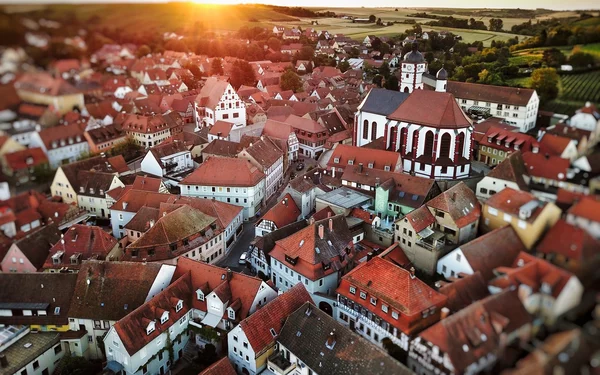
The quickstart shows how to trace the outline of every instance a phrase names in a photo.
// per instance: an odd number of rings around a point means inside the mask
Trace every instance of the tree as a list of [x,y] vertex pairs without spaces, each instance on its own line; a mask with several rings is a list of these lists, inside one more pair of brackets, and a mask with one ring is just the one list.
[[389,64],[387,62],[383,62],[378,71],[383,77],[387,79],[390,75],[391,71],[390,70]]
[[373,84],[377,85],[377,87],[381,88],[383,85],[384,78],[382,75],[378,74],[374,76],[373,80]]
[[272,37],[270,37],[267,41],[267,45],[272,49],[275,51],[280,51],[282,43],[281,42],[278,38]]
[[381,26],[382,24],[383,26],[383,23],[381,19],[382,18],[378,18],[376,24]]
[[306,45],[301,48],[298,54],[298,59],[303,60],[309,60],[314,57],[314,52],[315,52],[313,47]]
[[299,76],[291,69],[287,69],[281,76],[280,81],[280,86],[282,90],[291,90],[294,92],[299,92],[302,88],[302,82]]
[[398,79],[395,75],[391,75],[385,82],[385,83],[384,87],[389,90],[399,91],[399,84]]
[[55,371],[54,374],[59,375],[76,375],[95,374],[98,370],[95,365],[85,358],[76,356],[67,355],[62,358]]
[[145,56],[151,53],[151,51],[150,47],[146,45],[143,45],[139,47],[136,53],[137,57],[140,58]]
[[566,58],[564,54],[559,50],[556,48],[552,48],[550,49],[544,50],[542,58],[542,60],[547,66],[552,67],[557,67],[565,63],[566,62]]
[[211,74],[214,75],[223,75],[224,71],[223,72],[222,60],[219,58],[214,58],[211,64]]
[[343,73],[350,69],[350,65],[348,61],[344,60],[338,63],[338,69]]
[[368,19],[369,21],[369,22],[373,23],[376,22],[376,18],[377,19],[375,15],[370,15]]
[[142,147],[136,143],[134,139],[130,137],[127,137],[126,140],[117,144],[110,150],[111,156],[122,155],[125,160],[129,161],[135,158],[140,155],[142,151]]
[[554,99],[558,96],[559,88],[558,90],[559,78],[555,68],[541,68],[533,71],[531,78],[531,88],[535,89],[540,97],[540,102],[545,103]]
[[502,85],[503,83],[501,76],[497,73],[488,71],[487,69],[483,69],[478,75],[479,79],[479,83],[493,85]]
[[568,60],[569,64],[570,64],[577,67],[587,67],[594,64],[594,57],[590,54],[582,52],[575,52],[570,56]]
[[230,75],[230,82],[234,88],[238,89],[241,85],[247,85],[254,86],[256,82],[255,72],[247,61],[243,60],[236,60],[233,64],[233,68]]
[[492,31],[502,31],[503,27],[503,20],[499,18],[491,18],[489,21],[489,30]]

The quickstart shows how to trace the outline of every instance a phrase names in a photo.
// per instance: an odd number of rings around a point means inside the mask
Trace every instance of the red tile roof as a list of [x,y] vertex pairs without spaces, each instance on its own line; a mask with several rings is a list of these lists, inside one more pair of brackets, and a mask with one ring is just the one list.
[[293,199],[288,192],[283,198],[263,215],[263,217],[256,222],[256,226],[260,225],[261,222],[265,220],[273,222],[278,229],[284,226],[292,223],[298,220],[298,218],[301,214],[300,210]]
[[304,131],[310,134],[316,133],[325,132],[326,130],[325,126],[311,119],[305,119],[307,118],[297,116],[292,114],[286,118],[283,122],[289,125],[295,129],[297,136],[302,135],[298,133]]
[[511,130],[505,130],[494,126],[489,128],[485,135],[479,140],[480,146],[490,147],[494,149],[501,150],[511,153],[515,150],[515,145],[518,145],[519,151],[524,152],[532,151],[532,147],[540,146],[536,140],[536,139],[526,134],[515,132]]
[[[423,312],[433,307],[438,310],[445,305],[447,298],[433,289],[406,270],[380,257],[375,257],[370,260],[361,264],[343,277],[336,292],[357,303],[386,321],[391,325],[398,328],[405,333],[409,335],[413,333],[418,329],[417,325],[409,324],[410,320],[418,318],[420,320]],[[392,310],[398,312],[402,316],[407,316],[409,320],[401,319],[397,320],[392,317]],[[387,313],[381,310],[381,304],[386,304],[389,308]],[[366,292],[368,296],[364,300],[360,298],[360,291]],[[350,285],[357,288],[355,295],[349,292]],[[376,297],[376,306],[369,302],[371,297]]]
[[156,178],[145,176],[136,176],[131,188],[137,190],[142,190],[155,192],[159,192],[162,181],[160,178]]
[[213,364],[198,374],[199,375],[238,375],[231,363],[228,357],[224,357]]
[[[185,185],[202,185],[213,186],[242,187],[253,187],[266,177],[259,169],[251,164],[249,160],[233,158],[225,158],[209,157],[199,167],[181,181],[180,184]],[[227,174],[222,172],[227,170]]]
[[287,291],[262,307],[262,308],[241,322],[240,326],[248,339],[250,345],[255,353],[260,353],[265,349],[275,343],[276,338],[269,330],[274,330],[277,336],[280,332],[282,327],[286,320],[286,318],[299,308],[306,302],[313,303],[312,299],[302,283],[298,283]]
[[521,151],[516,151],[512,153],[499,164],[491,170],[487,177],[495,178],[507,181],[511,181],[516,183],[520,190],[529,191],[529,186],[523,177],[529,177],[529,174],[525,166]]
[[220,80],[214,77],[209,77],[206,81],[199,94],[196,100],[201,106],[205,106],[214,109],[225,93],[230,84],[226,81]]
[[519,215],[520,209],[523,205],[532,201],[538,201],[538,206],[533,209],[530,217],[524,220],[531,223],[535,221],[547,203],[537,200],[535,196],[529,192],[516,190],[508,187],[490,197],[485,203],[487,206],[495,208],[501,212],[509,214],[518,217]]
[[557,181],[564,181],[566,178],[568,170],[570,166],[570,160],[554,156],[546,157],[544,154],[538,153],[527,152],[523,154],[523,159],[527,170],[530,175],[534,177],[544,178]]
[[222,137],[228,137],[234,124],[226,121],[217,120],[215,123],[210,129],[210,130],[208,134],[215,136]]
[[72,123],[68,125],[59,125],[49,128],[43,129],[38,133],[47,150],[55,149],[61,147],[70,147],[74,143],[88,143],[84,135],[85,124],[82,128],[81,124],[76,123]]
[[584,218],[597,223],[600,223],[600,201],[589,197],[585,197],[580,201],[569,209],[568,214]]
[[561,156],[562,154],[572,141],[572,139],[552,134],[545,133],[540,140],[539,145],[539,152],[544,155],[547,154],[553,156]]
[[584,230],[568,223],[563,219],[559,219],[548,231],[537,247],[537,251],[549,255],[561,255],[568,259],[575,260],[583,264],[597,255],[600,248],[600,241],[595,239]]
[[425,204],[417,209],[412,211],[405,216],[405,220],[406,218],[417,233],[418,233],[436,222],[435,218]]
[[37,147],[36,148],[32,148],[14,152],[4,155],[5,160],[8,167],[13,171],[21,170],[22,169],[31,168],[48,163],[48,160],[46,155],[41,148]]
[[439,288],[439,292],[449,297],[447,306],[451,312],[457,312],[477,301],[486,297],[490,294],[488,290],[486,282],[479,271],[472,274],[453,280],[449,283],[445,283]]
[[[491,280],[494,276],[494,269],[501,266],[507,266],[513,263],[514,259],[518,256],[520,252],[527,250],[512,227],[508,225],[485,234],[459,247],[474,272],[480,271],[485,280]],[[452,252],[447,256],[453,256]]]
[[[363,148],[349,145],[339,144],[334,149],[327,163],[327,167],[344,168],[349,167],[349,160],[354,161],[350,167],[357,167],[361,162],[366,170],[371,163],[374,169],[384,170],[388,166],[390,172],[401,172],[402,170],[401,158],[399,153],[388,151]],[[336,163],[336,159],[340,160]]]
[[478,201],[473,191],[464,183],[461,182],[441,194],[427,202],[426,206],[449,213],[451,217],[459,228],[462,228],[472,223],[477,222],[481,214],[481,205]]
[[520,106],[526,106],[536,90],[531,89],[495,86],[473,83],[467,83],[455,81],[448,81],[447,86],[447,91],[456,97],[462,99],[470,99],[470,100],[487,102]]
[[[67,267],[73,268],[73,264],[70,259],[72,255],[79,254],[78,262],[75,268],[79,268],[81,261],[92,258],[100,260],[104,260],[112,249],[117,245],[117,240],[111,235],[104,231],[100,227],[75,224],[68,229],[63,238],[52,247],[44,265],[44,269]],[[55,262],[52,257],[59,252],[62,252],[62,256],[57,258],[59,261]]]
[[456,102],[455,98],[452,94],[425,90],[415,90],[408,97],[393,113],[388,116],[389,119],[439,128],[465,128],[471,126],[472,122],[465,114]]
[[56,79],[49,74],[44,72],[37,72],[35,73],[27,73],[22,75],[15,83],[15,88],[18,90],[28,91],[43,95],[54,96],[77,94],[77,90],[67,82],[61,78],[56,78]]

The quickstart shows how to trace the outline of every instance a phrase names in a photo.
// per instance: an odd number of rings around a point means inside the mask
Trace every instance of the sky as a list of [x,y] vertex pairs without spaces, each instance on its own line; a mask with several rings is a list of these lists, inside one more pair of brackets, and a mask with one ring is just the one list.
[[[308,6],[333,8],[334,7],[399,7],[414,7],[477,8],[541,8],[561,10],[594,9],[600,9],[600,3],[596,0],[573,0],[569,1],[559,0],[530,0],[526,1],[520,0],[430,0],[411,1],[389,0],[328,0],[324,2],[320,0],[270,0],[258,1],[222,0],[194,0],[194,2],[219,3],[257,3],[287,6]],[[65,3],[83,4],[88,3],[118,3],[135,2],[139,3],[162,2],[167,2],[167,0],[0,0],[0,4],[13,4],[36,3],[40,4]]]

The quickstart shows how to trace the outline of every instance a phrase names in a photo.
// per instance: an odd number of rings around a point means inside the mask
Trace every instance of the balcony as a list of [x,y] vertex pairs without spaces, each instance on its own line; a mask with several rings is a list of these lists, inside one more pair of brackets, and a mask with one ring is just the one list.
[[415,244],[431,251],[440,250],[445,247],[445,234],[441,232],[437,231],[433,231],[433,233],[426,237],[422,237],[416,240]]
[[281,352],[279,352],[268,358],[267,366],[270,371],[277,375],[285,375],[290,374],[296,367],[296,363],[293,364],[283,356]]

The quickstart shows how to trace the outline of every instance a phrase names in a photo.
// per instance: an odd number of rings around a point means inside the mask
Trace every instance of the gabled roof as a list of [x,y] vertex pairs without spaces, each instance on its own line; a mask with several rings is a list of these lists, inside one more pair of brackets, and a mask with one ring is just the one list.
[[456,97],[462,99],[470,99],[470,100],[487,102],[503,104],[507,104],[515,106],[526,106],[536,90],[531,89],[497,86],[473,83],[469,83],[454,81],[447,81],[447,91]]
[[523,154],[523,159],[527,170],[530,175],[536,177],[544,178],[557,181],[564,181],[566,178],[568,170],[570,166],[570,160],[555,156],[551,156],[547,157],[541,153],[527,152]]
[[539,142],[539,152],[542,154],[546,154],[556,156],[561,156],[565,150],[573,140],[569,138],[547,133],[545,133],[542,137]]
[[52,246],[59,241],[61,233],[58,229],[57,224],[51,224],[37,228],[27,233],[26,236],[13,243],[17,246],[33,266],[37,269],[42,268]]
[[[247,338],[249,343],[253,350],[257,355],[270,346],[274,344],[287,318],[305,303],[308,302],[313,303],[312,298],[302,283],[298,283],[287,291],[262,307],[262,308],[241,322],[240,326]],[[271,329],[275,332],[275,336],[271,333]]]
[[202,154],[205,155],[229,157],[236,157],[240,150],[240,144],[235,142],[228,141],[220,139],[214,139],[202,150]]
[[115,174],[102,172],[83,170],[77,172],[77,178],[79,185],[79,189],[75,191],[78,194],[84,196],[94,196],[104,198],[105,196],[105,192],[109,190],[113,180],[118,179]]
[[206,81],[199,94],[196,100],[201,106],[205,106],[211,108],[215,108],[225,93],[230,84],[227,81],[221,80],[215,77],[209,77]]
[[77,281],[70,309],[70,317],[86,319],[118,321],[144,303],[159,272],[163,266],[159,263],[115,262],[89,260],[83,262],[77,275]]
[[[283,122],[272,120],[274,119],[268,119],[265,123],[263,130],[263,135],[287,141],[289,139],[289,135],[295,131],[290,125]],[[276,108],[275,106],[271,108]]]
[[[209,157],[199,167],[181,181],[180,184],[185,185],[202,185],[213,186],[242,187],[253,187],[266,177],[262,172],[249,161],[244,159]],[[226,171],[229,173],[222,173]]]
[[599,255],[598,251],[600,248],[600,241],[595,239],[584,230],[568,223],[563,219],[559,219],[548,231],[537,247],[537,251],[547,255],[555,254],[556,255],[561,255],[567,259],[576,260],[582,264],[584,264],[588,261]]
[[42,149],[38,147],[30,148],[6,154],[4,156],[5,161],[8,167],[13,171],[29,168],[31,168],[48,163],[48,159],[46,155]]
[[529,187],[524,178],[530,176],[526,168],[522,155],[520,151],[516,151],[512,153],[493,169],[487,176],[507,181],[515,182],[518,186],[520,190],[529,191]]
[[372,344],[362,337],[354,333],[336,321],[324,312],[307,302],[289,316],[281,331],[278,341],[308,367],[318,371],[323,374],[358,374],[381,375],[387,374],[402,375],[413,373],[398,361],[389,356],[384,350]]
[[46,306],[39,310],[45,310],[47,315],[36,314],[32,316],[0,316],[0,324],[7,325],[67,325],[70,314],[70,306],[76,285],[77,275],[73,274],[36,272],[37,273],[0,273],[0,309],[11,309],[11,304],[16,310],[20,304],[23,309],[35,309],[24,307],[28,304],[39,304]]
[[571,215],[584,218],[597,223],[600,222],[600,202],[594,199],[589,197],[585,197],[580,201],[569,209],[568,214]]
[[405,217],[417,233],[428,227],[436,222],[435,218],[427,206],[424,205],[408,213]]
[[419,334],[420,338],[438,347],[442,354],[450,361],[455,373],[464,373],[471,364],[476,363],[490,355],[497,357],[503,353],[505,345],[503,335],[511,334],[523,326],[531,322],[531,318],[520,301],[516,291],[503,291],[476,302],[440,321]]
[[215,123],[210,129],[209,134],[212,135],[220,137],[228,137],[234,125],[235,124],[225,121],[219,120],[215,122]]
[[460,278],[451,280],[451,282],[443,284],[438,291],[448,297],[447,306],[451,312],[457,312],[477,301],[486,297],[490,294],[488,290],[486,282],[479,271],[478,271],[471,275],[466,275]]
[[159,192],[162,181],[161,179],[152,177],[144,176],[140,176],[136,176],[131,188],[137,190],[143,190],[155,192]]
[[[92,258],[103,260],[107,257],[109,253],[117,244],[117,240],[110,234],[106,232],[99,227],[76,224],[68,229],[63,238],[52,247],[43,268],[60,268],[64,266],[68,266],[72,268],[70,257],[76,254],[80,254],[78,262]],[[61,251],[62,256],[57,258],[59,263],[54,262],[53,256]],[[76,268],[79,268],[79,262]]]
[[235,370],[228,357],[224,357],[208,367],[197,375],[237,375],[237,372]]
[[[477,238],[459,247],[474,272],[480,271],[486,281],[491,280],[494,276],[494,269],[501,266],[510,266],[522,250],[526,252],[526,248],[512,227],[509,225],[496,229]],[[449,257],[455,256],[456,250],[447,255]]]
[[326,167],[346,168],[349,164],[349,161],[353,161],[351,166],[358,166],[362,163],[364,169],[368,168],[371,163],[374,169],[384,170],[387,166],[391,172],[401,172],[401,157],[399,153],[390,151],[369,149],[344,144],[340,144],[335,147]]
[[463,182],[460,182],[441,194],[432,199],[426,203],[427,206],[441,211],[448,212],[459,228],[464,227],[478,220],[481,214],[481,206],[476,197],[474,192]]
[[256,222],[257,227],[261,222],[265,220],[273,222],[277,228],[280,228],[296,221],[301,214],[300,210],[293,199],[288,192],[283,198],[264,214],[262,218]]
[[391,90],[377,88],[373,88],[369,92],[360,107],[361,111],[387,116],[394,112],[409,96],[410,94]]
[[473,123],[462,110],[452,94],[427,90],[415,90],[409,96],[394,112],[388,115],[388,119],[407,122],[412,124],[416,124],[439,128],[450,128],[457,129],[470,127]]
[[288,124],[294,128],[296,132],[301,131],[305,131],[309,133],[315,133],[327,131],[326,130],[325,126],[311,119],[309,119],[292,114],[287,117],[284,122]]
[[98,156],[78,161],[65,165],[61,165],[60,168],[63,172],[76,193],[78,193],[83,181],[79,181],[78,177],[79,171],[94,171],[110,173],[118,173],[108,158],[102,156]]
[[109,125],[103,126],[92,129],[86,131],[88,138],[92,143],[96,145],[113,140],[126,137],[126,135],[114,123]]
[[533,194],[525,191],[516,190],[506,187],[489,198],[485,203],[487,206],[495,208],[500,211],[518,217],[522,206],[533,201],[537,202],[537,206],[533,207],[531,211],[531,215],[523,221],[531,222],[535,221],[547,203],[539,201]]
[[[240,142],[244,146],[244,150],[261,166],[263,171],[265,171],[275,164],[280,159],[282,159],[285,152],[279,148],[277,144],[268,137],[262,136],[255,141],[249,143],[246,146],[244,140],[245,134]],[[239,157],[242,157],[242,152],[240,152]]]
[[158,162],[162,166],[161,159],[181,152],[189,152],[186,145],[182,142],[176,140],[172,142],[164,142],[158,145],[153,147],[149,150],[153,155]]
[[159,209],[146,206],[142,206],[137,212],[131,219],[124,227],[127,230],[132,230],[138,232],[144,233],[151,228],[152,224],[157,222],[159,218]]
[[52,127],[43,129],[37,133],[43,142],[47,150],[50,150],[62,147],[69,147],[73,144],[87,142],[86,138],[84,136],[84,127],[80,124],[76,123],[72,123],[67,125],[59,125]]

